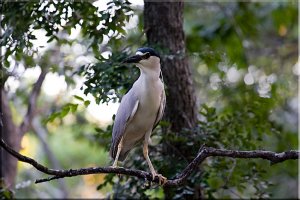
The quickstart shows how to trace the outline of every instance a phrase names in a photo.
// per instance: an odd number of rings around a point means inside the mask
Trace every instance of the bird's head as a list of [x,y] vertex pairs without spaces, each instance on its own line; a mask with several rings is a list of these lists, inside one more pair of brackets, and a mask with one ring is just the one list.
[[160,67],[160,57],[158,53],[152,48],[148,47],[143,47],[138,49],[137,48],[136,54],[124,60],[123,63],[135,63],[139,67],[153,68]]

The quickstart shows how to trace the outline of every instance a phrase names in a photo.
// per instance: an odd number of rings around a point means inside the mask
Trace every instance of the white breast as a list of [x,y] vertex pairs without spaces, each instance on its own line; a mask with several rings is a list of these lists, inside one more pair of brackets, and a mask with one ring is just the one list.
[[152,130],[160,105],[161,99],[161,95],[164,89],[163,83],[159,79],[155,80],[148,80],[141,76],[133,85],[135,91],[138,91],[139,105],[136,113],[130,124],[129,123],[127,127],[125,133],[125,137],[123,146],[124,150],[127,149],[131,149],[138,141],[143,140],[146,133]]

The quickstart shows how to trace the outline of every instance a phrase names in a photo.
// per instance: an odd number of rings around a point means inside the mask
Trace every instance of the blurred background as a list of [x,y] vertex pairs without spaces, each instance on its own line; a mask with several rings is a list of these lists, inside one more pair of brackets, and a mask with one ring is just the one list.
[[[94,2],[80,1],[1,1],[1,98],[4,128],[1,137],[22,154],[31,157],[50,168],[61,169],[72,169],[96,166],[110,166],[112,162],[108,153],[113,119],[118,107],[121,96],[125,94],[139,74],[138,68],[122,66],[119,61],[135,52],[137,48],[148,44],[144,28],[144,0],[121,1],[99,0]],[[248,150],[260,149],[280,152],[298,148],[298,78],[300,74],[298,44],[298,0],[270,1],[253,1],[184,1],[183,18],[183,26],[188,64],[192,73],[198,108],[198,120],[195,128],[176,133],[169,129],[170,124],[167,119],[162,121],[151,138],[155,145],[150,148],[150,157],[157,170],[169,178],[174,178],[195,156],[201,144],[225,149]],[[288,161],[270,166],[267,161],[260,160],[220,158],[208,158],[189,179],[185,185],[175,188],[163,189],[133,177],[102,174],[72,177],[34,185],[34,180],[47,177],[29,165],[21,162],[9,161],[2,157],[2,167],[8,167],[3,172],[10,176],[11,182],[5,185],[15,198],[152,198],[192,199],[198,198],[298,198],[298,161]],[[149,170],[139,147],[131,152],[123,166],[135,169]],[[166,57],[179,56],[165,53],[162,49],[157,49]],[[23,120],[27,117],[31,120],[30,126]],[[34,94],[38,96],[37,101],[33,102]],[[34,105],[34,112],[27,106]]]

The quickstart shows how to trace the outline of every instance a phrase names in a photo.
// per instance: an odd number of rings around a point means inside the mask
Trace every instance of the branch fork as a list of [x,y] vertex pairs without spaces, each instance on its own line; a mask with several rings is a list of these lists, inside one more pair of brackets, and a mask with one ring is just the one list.
[[[163,187],[175,187],[183,184],[186,180],[197,168],[207,157],[220,157],[243,158],[260,158],[271,161],[271,165],[282,162],[288,160],[294,160],[299,159],[300,154],[299,151],[291,150],[279,153],[268,151],[257,150],[249,151],[243,151],[220,149],[209,147],[202,145],[197,155],[187,166],[176,178],[171,180],[167,180]],[[0,146],[17,159],[22,162],[28,163],[34,167],[38,170],[44,173],[53,176],[43,179],[39,179],[35,181],[36,184],[66,177],[70,177],[82,175],[95,174],[105,173],[118,174],[133,176],[152,182],[159,183],[158,176],[153,181],[150,173],[140,170],[136,170],[128,169],[120,167],[116,168],[112,167],[95,167],[75,169],[62,170],[50,169],[33,159],[23,155],[17,152],[10,147],[1,139],[0,142]]]

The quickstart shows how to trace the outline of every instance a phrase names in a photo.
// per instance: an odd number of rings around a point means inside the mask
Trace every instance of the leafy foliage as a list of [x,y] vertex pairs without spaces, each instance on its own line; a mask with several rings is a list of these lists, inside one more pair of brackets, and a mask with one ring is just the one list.
[[[200,119],[197,127],[193,130],[186,130],[179,133],[172,133],[167,130],[167,123],[161,123],[161,129],[157,128],[152,138],[157,143],[154,148],[150,146],[150,156],[157,170],[168,178],[173,178],[194,158],[203,142],[207,145],[220,148],[245,150],[262,149],[268,149],[278,151],[285,149],[297,148],[297,133],[291,133],[290,129],[296,130],[296,124],[286,121],[285,125],[272,118],[280,114],[285,108],[285,102],[293,98],[297,88],[289,85],[288,89],[286,80],[295,78],[290,73],[290,66],[296,62],[297,56],[297,51],[284,50],[286,46],[296,44],[296,36],[294,32],[297,28],[297,9],[294,1],[289,2],[271,3],[222,2],[212,3],[186,3],[186,15],[185,13],[188,52],[196,73],[195,80],[199,88],[200,101],[210,103],[202,104],[200,111]],[[265,161],[255,161],[212,158],[202,165],[197,172],[192,175],[184,186],[178,188],[166,189],[163,193],[165,198],[179,199],[206,198],[270,198],[272,194],[268,188],[274,188],[272,176],[277,169],[267,167]],[[114,193],[111,197],[126,198],[151,198],[150,194],[156,190],[143,186],[139,186],[141,182],[130,177],[120,178],[108,176],[104,185],[110,183],[114,185]],[[124,167],[143,169],[147,171],[148,167],[143,157],[141,148],[137,148],[125,162]],[[274,144],[280,143],[280,135],[289,135],[290,141],[283,146]],[[288,13],[287,16],[288,20],[282,20],[277,13]],[[282,70],[279,63],[283,63],[289,70]],[[279,28],[284,27],[287,31],[284,35]],[[286,60],[284,55],[293,55]],[[193,12],[197,8],[202,12]],[[296,168],[295,163],[291,168]],[[268,52],[272,52],[270,58]],[[294,143],[293,147],[289,144]]]
[[[53,113],[44,121],[45,123],[52,122],[57,118],[63,119],[61,118],[63,118],[68,114],[71,112],[71,113],[75,113],[76,112],[79,105],[78,103],[68,103],[61,107],[61,110]],[[89,100],[85,100],[81,97],[80,96],[74,95],[74,98],[82,102],[85,107],[88,107],[90,103],[90,101]]]
[[[25,67],[35,66],[31,59],[30,59],[36,51],[33,47],[32,40],[36,40],[34,33],[35,30],[42,30],[46,31],[46,36],[49,36],[47,43],[49,43],[54,40],[63,43],[68,43],[69,41],[63,38],[60,38],[59,33],[62,31],[71,34],[72,29],[80,27],[82,36],[90,40],[89,45],[93,50],[95,57],[100,56],[100,50],[99,46],[103,41],[104,36],[107,36],[111,38],[121,37],[124,31],[125,22],[129,20],[131,10],[129,6],[131,4],[127,1],[123,1],[115,0],[108,3],[108,10],[100,10],[90,2],[86,1],[69,1],[65,2],[47,1],[31,1],[17,2],[1,1],[1,12],[3,15],[1,22],[1,29],[4,30],[1,36],[1,45],[6,47],[1,58],[5,65],[4,70],[9,67],[9,56],[14,56],[18,62],[22,59],[27,60],[26,64],[33,64]],[[6,80],[4,76],[2,82]]]
[[[187,51],[194,74],[197,92],[201,103],[198,126],[191,130],[184,130],[179,133],[169,132],[168,122],[162,121],[151,138],[155,146],[150,146],[150,157],[158,172],[169,178],[174,178],[194,157],[203,143],[213,147],[243,150],[266,149],[277,151],[297,148],[296,124],[293,120],[298,116],[292,104],[298,89],[293,82],[298,78],[290,72],[297,59],[297,1],[275,2],[221,2],[185,2],[185,27]],[[2,85],[11,74],[9,70],[11,59],[24,64],[25,69],[38,66],[43,67],[50,65],[52,71],[60,73],[72,82],[76,74],[86,78],[82,89],[86,95],[92,94],[98,104],[119,100],[131,86],[138,75],[138,70],[133,67],[128,67],[121,63],[136,48],[145,44],[145,38],[142,28],[142,10],[131,8],[127,1],[113,1],[109,2],[107,10],[99,10],[89,1],[55,1],[1,2],[1,12],[3,16],[1,23],[1,46],[6,48],[0,60],[5,64],[1,74]],[[280,194],[274,183],[280,183],[280,187],[285,188],[285,182],[296,179],[297,167],[295,163],[287,163],[278,167],[268,167],[265,161],[255,161],[214,158],[208,160],[190,177],[185,185],[177,188],[163,189],[153,186],[134,177],[119,177],[107,174],[103,183],[96,188],[102,191],[112,187],[112,192],[107,192],[107,196],[113,198],[170,198],[174,199],[211,198],[257,198],[282,197],[295,197],[292,192]],[[61,68],[53,64],[50,58],[56,52],[48,51],[40,62],[36,62],[35,56],[37,52],[33,47],[32,42],[35,38],[34,30],[44,30],[49,38],[48,43],[56,41],[58,45],[69,45],[75,42],[80,42],[78,38],[74,40],[67,39],[74,29],[81,28],[82,44],[91,49],[95,61],[76,69],[66,65]],[[73,97],[81,103],[69,102],[59,106],[46,120],[49,122],[64,118],[70,113],[77,114],[74,129],[68,131],[77,139],[87,141],[91,144],[102,146],[108,149],[110,144],[112,124],[105,129],[89,124],[78,112],[78,106],[89,106],[90,102],[79,96]],[[148,170],[147,164],[142,155],[141,146],[130,152],[130,156],[125,162],[124,167]],[[125,33],[125,24],[133,14],[133,10],[138,21],[138,25]],[[28,88],[18,87],[16,97],[23,98],[28,94]],[[78,131],[83,124],[87,125],[89,130],[83,133]],[[103,55],[104,50],[110,53],[108,57]],[[72,158],[67,158],[68,162],[72,164]],[[68,75],[67,70],[73,72]],[[83,157],[84,152],[80,152]]]
[[119,53],[114,53],[106,59],[104,57],[102,60],[95,64],[84,66],[80,69],[79,74],[84,75],[87,79],[84,84],[86,87],[83,92],[86,94],[90,93],[95,97],[96,103],[106,103],[112,100],[116,101],[116,100],[121,98],[129,89],[132,83],[138,76],[137,69],[131,68],[126,67],[122,62],[125,58],[129,56],[129,54],[125,52]]

